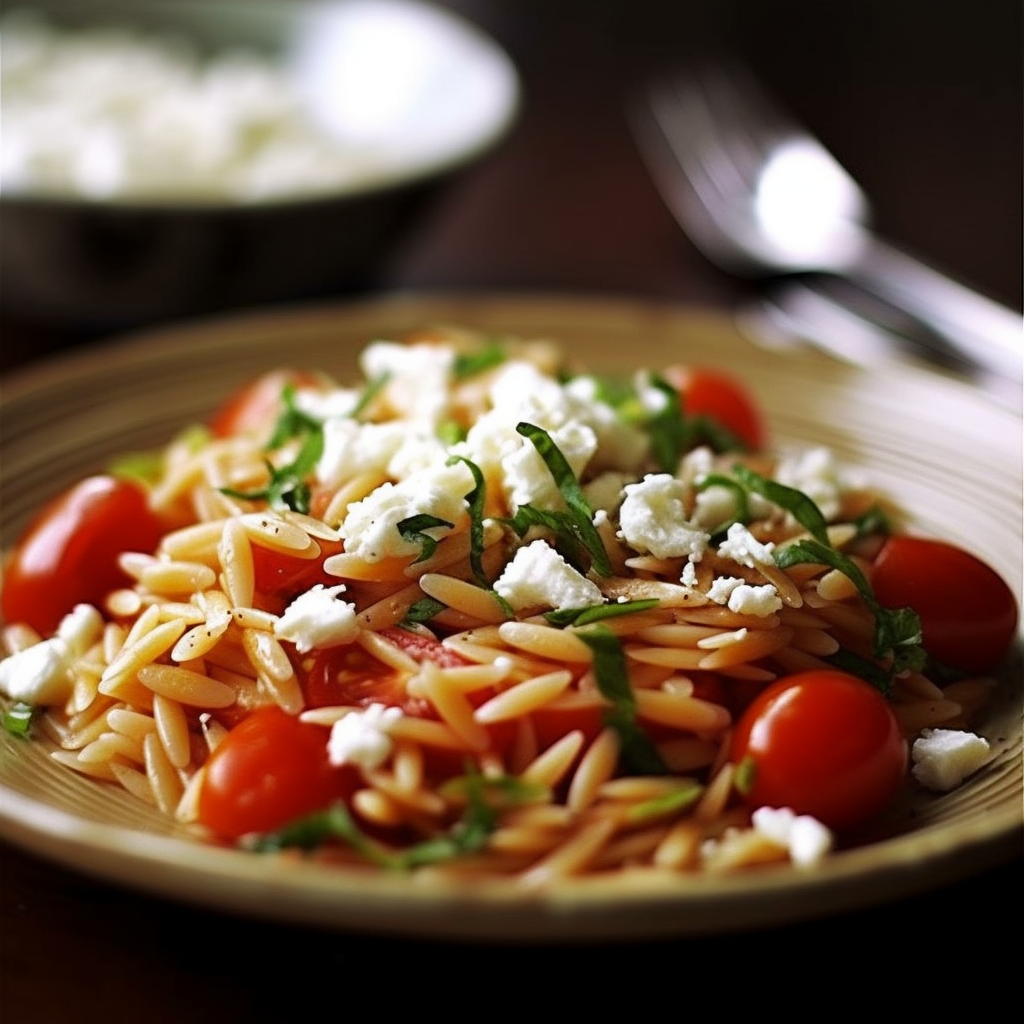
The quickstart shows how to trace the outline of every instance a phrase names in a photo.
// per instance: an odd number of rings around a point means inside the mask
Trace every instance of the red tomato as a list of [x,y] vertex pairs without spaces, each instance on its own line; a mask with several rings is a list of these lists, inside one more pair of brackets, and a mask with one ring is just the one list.
[[685,415],[703,415],[715,420],[730,431],[752,451],[760,451],[766,447],[767,434],[762,414],[757,404],[747,389],[729,374],[714,369],[676,365],[665,369],[663,377],[679,391]]
[[298,387],[313,386],[320,383],[320,378],[311,371],[291,369],[282,369],[269,372],[251,381],[229,397],[208,422],[211,430],[217,438],[252,432],[269,434],[283,408],[282,393],[287,385]]
[[345,645],[321,651],[316,655],[305,682],[305,696],[308,704],[313,707],[344,705],[366,706],[373,703],[399,707],[407,714],[423,717],[429,713],[429,704],[423,699],[410,696],[406,691],[404,675],[375,658],[358,645]]
[[921,618],[923,646],[930,655],[943,664],[971,673],[985,673],[997,666],[1007,654],[1016,634],[1018,619],[1017,602],[1007,583],[990,567],[973,555],[947,542],[906,536],[893,536],[885,541],[873,565],[871,580],[877,600],[886,608],[912,607]]
[[144,489],[130,481],[110,476],[96,476],[85,479],[50,503],[26,530],[5,568],[0,604],[5,622],[25,622],[42,634],[52,634],[65,614],[80,602],[99,604],[108,592],[131,581],[117,566],[117,556],[125,551],[153,552],[163,532],[161,521],[149,507]]
[[256,590],[276,599],[277,607],[270,609],[280,613],[291,600],[318,583],[331,588],[341,582],[338,578],[325,572],[323,568],[324,559],[342,550],[342,545],[319,541],[321,553],[313,559],[301,558],[258,545],[252,546]]
[[351,766],[333,767],[327,756],[328,729],[302,722],[275,705],[258,709],[233,728],[210,756],[198,798],[198,820],[223,839],[234,840],[248,833],[273,831],[302,816],[324,809],[337,800],[347,800],[357,787],[357,776]]
[[862,824],[879,812],[895,797],[907,773],[907,743],[892,709],[879,691],[857,677],[833,670],[811,670],[777,680],[756,697],[736,723],[731,742],[731,758],[737,765],[749,758],[753,764],[753,783],[745,798],[750,806],[788,807],[796,813],[810,814],[837,831]]

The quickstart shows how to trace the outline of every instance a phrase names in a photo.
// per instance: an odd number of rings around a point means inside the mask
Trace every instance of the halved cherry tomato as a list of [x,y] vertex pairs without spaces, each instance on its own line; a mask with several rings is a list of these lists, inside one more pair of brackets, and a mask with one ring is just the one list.
[[99,604],[108,592],[131,581],[116,564],[119,553],[130,551],[152,553],[164,530],[159,517],[150,509],[144,489],[130,480],[104,475],[86,478],[50,503],[29,526],[5,567],[0,605],[5,622],[25,622],[43,635],[53,633],[63,616],[79,602]]
[[752,785],[744,795],[748,805],[791,809],[797,813],[809,814],[837,831],[861,825],[883,809],[897,795],[906,775],[908,751],[900,725],[883,694],[861,679],[836,670],[810,670],[775,681],[753,700],[736,724],[731,741],[730,757],[737,766],[749,758],[753,768]]
[[989,566],[970,553],[946,542],[909,536],[893,536],[886,540],[873,563],[871,581],[877,600],[886,608],[912,607],[921,618],[923,646],[938,662],[967,672],[980,673],[991,671],[1005,658],[1016,634],[1018,619],[1017,601],[1007,583]]
[[760,451],[766,447],[767,433],[762,413],[749,391],[736,379],[724,372],[708,368],[675,365],[663,370],[663,377],[678,390],[686,416],[703,415],[713,419],[726,428],[752,451]]
[[351,766],[332,766],[327,755],[328,729],[305,723],[275,705],[259,708],[232,729],[217,747],[207,763],[198,799],[198,820],[223,839],[234,840],[248,833],[273,831],[298,818],[324,808],[338,800],[348,800],[358,784],[358,776]]
[[282,395],[286,386],[304,387],[318,385],[322,380],[312,371],[293,369],[278,369],[267,373],[247,383],[227,399],[214,414],[208,423],[214,435],[221,438],[246,433],[269,434],[283,408]]

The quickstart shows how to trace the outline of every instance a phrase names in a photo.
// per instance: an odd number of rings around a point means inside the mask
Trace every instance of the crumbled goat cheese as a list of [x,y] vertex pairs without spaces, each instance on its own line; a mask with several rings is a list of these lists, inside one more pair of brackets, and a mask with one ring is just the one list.
[[275,637],[294,642],[299,653],[306,653],[311,650],[351,643],[358,634],[355,605],[337,598],[347,589],[343,583],[328,589],[321,584],[317,584],[289,604],[284,613],[275,624]]
[[683,503],[684,487],[680,481],[668,474],[648,474],[642,481],[625,486],[623,499],[619,512],[619,535],[629,546],[642,553],[648,552],[659,558],[687,557],[698,562],[706,549],[710,538],[707,533],[687,522]]
[[403,716],[400,708],[374,703],[362,709],[350,711],[333,724],[328,741],[328,756],[332,765],[354,764],[369,770],[376,769],[387,760],[393,749],[393,742],[387,731],[388,725]]
[[696,571],[696,567],[692,561],[687,561],[683,568],[680,579],[680,582],[685,586],[693,588],[697,587],[699,583]]
[[925,729],[912,745],[913,776],[926,788],[942,792],[950,791],[960,785],[965,779],[983,766],[990,759],[990,746],[987,740],[971,732],[946,729]]
[[734,613],[764,617],[770,615],[782,608],[782,602],[775,587],[771,584],[753,585],[738,577],[718,577],[713,582],[708,592],[709,599],[718,604],[727,605]]
[[602,603],[603,596],[598,586],[567,563],[562,556],[544,540],[536,540],[520,548],[494,584],[494,590],[516,610],[541,607],[551,608],[555,610],[586,607]]
[[789,808],[760,807],[752,813],[752,823],[755,830],[780,846],[786,848],[793,863],[799,866],[808,866],[818,863],[831,849],[834,841],[831,831],[817,819],[809,815],[797,815]]
[[427,344],[408,344],[386,341],[377,341],[366,346],[360,357],[361,368],[369,382],[386,377],[384,392],[390,405],[406,420],[436,426],[447,416],[455,352],[450,347]]
[[83,656],[93,644],[99,640],[103,629],[103,620],[97,609],[87,604],[79,604],[62,619],[54,636],[9,656],[0,662],[0,690],[10,698],[34,705],[59,705],[69,698],[73,689],[72,670],[74,662]]
[[348,417],[327,419],[323,424],[323,450],[317,465],[316,474],[319,481],[329,487],[336,488],[349,479],[364,474],[385,475],[389,462],[402,445],[408,432],[408,426],[398,421],[379,423],[362,423]]
[[756,539],[746,526],[735,522],[728,529],[726,539],[719,545],[718,554],[723,557],[730,558],[739,564],[755,569],[760,565],[774,565],[772,553],[775,545],[770,542],[763,544]]
[[818,446],[782,460],[776,469],[774,476],[778,482],[802,491],[816,504],[826,519],[833,519],[839,514],[844,483],[840,474],[840,469],[830,449]]
[[[563,508],[565,504],[560,488],[537,449],[529,439],[523,438],[520,446],[503,459],[504,489],[512,510],[527,504],[546,509]],[[593,430],[576,421],[570,421],[547,432],[577,477],[582,473],[596,448],[596,439]]]
[[[599,399],[599,382],[589,375],[572,378],[565,386],[565,392],[569,400],[573,416],[591,428],[597,439],[597,448],[590,467],[594,473],[612,469],[625,471],[638,470],[646,458],[650,448],[650,440],[646,432],[624,421],[613,407]],[[653,400],[662,404],[666,401],[660,391],[649,389],[656,396]]]
[[[475,486],[472,474],[463,462],[452,465],[434,464],[407,477],[398,483],[385,482],[363,499],[350,505],[339,531],[345,542],[346,551],[372,563],[388,557],[404,558],[421,554],[421,545],[414,540],[405,540],[397,526],[404,520],[421,514],[430,515],[450,523],[457,527],[468,519],[465,496]],[[449,531],[449,527],[433,527],[423,532],[436,540],[443,538]]]

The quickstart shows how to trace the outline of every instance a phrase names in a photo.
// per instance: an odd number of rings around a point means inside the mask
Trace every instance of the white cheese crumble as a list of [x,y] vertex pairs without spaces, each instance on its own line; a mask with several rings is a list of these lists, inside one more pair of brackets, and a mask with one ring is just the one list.
[[834,838],[830,830],[822,823],[811,815],[798,815],[788,808],[760,807],[752,813],[752,823],[756,831],[788,851],[792,862],[800,867],[815,865],[832,849]]
[[344,583],[328,588],[321,584],[317,584],[289,604],[284,613],[275,624],[274,633],[277,638],[293,642],[299,653],[351,643],[358,634],[355,605],[338,599],[346,589]]
[[619,510],[619,535],[630,547],[641,553],[649,553],[658,558],[686,557],[698,562],[706,550],[710,539],[709,534],[687,522],[684,504],[685,488],[679,480],[667,473],[646,475],[642,481],[625,486],[623,500]]
[[586,607],[603,603],[603,596],[597,585],[568,564],[562,556],[545,541],[538,539],[520,548],[494,584],[494,590],[516,610],[544,607],[556,610]]
[[455,351],[449,347],[429,344],[407,344],[389,341],[376,341],[365,347],[360,356],[360,365],[368,381],[386,378],[384,392],[390,405],[399,411],[406,422],[418,422],[434,427],[442,421],[448,410]]
[[825,447],[816,447],[788,457],[780,462],[774,474],[776,481],[801,491],[815,503],[826,519],[833,519],[840,511],[842,493],[845,485],[840,475],[840,470],[831,450]]
[[420,555],[422,549],[418,542],[404,538],[397,527],[403,520],[423,514],[451,523],[452,527],[431,527],[423,532],[435,540],[441,539],[453,528],[458,528],[469,520],[465,497],[475,485],[472,474],[466,465],[460,462],[453,465],[433,464],[410,475],[397,483],[386,482],[363,499],[350,505],[339,531],[345,542],[346,551],[372,564],[389,557],[404,558]]
[[775,587],[771,584],[753,585],[738,577],[718,577],[713,582],[708,592],[708,598],[715,603],[725,605],[734,613],[764,617],[769,616],[780,609],[783,603]]
[[751,568],[756,568],[760,565],[774,565],[772,554],[775,545],[770,542],[763,544],[756,539],[746,526],[740,523],[734,523],[728,529],[726,539],[719,545],[718,554],[723,557],[729,558],[741,565]]
[[388,725],[403,716],[400,708],[374,702],[363,709],[350,711],[333,724],[328,741],[328,756],[332,765],[354,764],[369,770],[376,769],[387,760],[393,749],[393,742],[387,731]]
[[49,706],[63,704],[70,696],[73,688],[72,667],[100,637],[103,629],[103,620],[97,609],[87,604],[79,604],[63,618],[55,635],[48,639],[9,656],[0,662],[0,690],[10,698],[31,704]]
[[957,787],[969,776],[979,769],[989,760],[991,752],[988,741],[972,732],[946,729],[925,729],[912,745],[912,775],[926,788],[941,792],[949,791]]

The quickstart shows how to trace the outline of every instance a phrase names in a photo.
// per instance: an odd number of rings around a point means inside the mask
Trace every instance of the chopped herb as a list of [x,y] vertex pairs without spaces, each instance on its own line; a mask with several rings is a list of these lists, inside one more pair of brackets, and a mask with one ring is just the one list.
[[620,740],[623,761],[631,771],[641,774],[669,774],[669,770],[649,737],[636,720],[636,703],[629,681],[624,654],[618,637],[604,625],[596,624],[579,631],[578,636],[592,649],[594,656],[593,666],[598,690],[609,703],[604,716],[606,724],[615,730]]
[[409,607],[400,625],[412,625],[428,622],[439,614],[446,610],[448,606],[434,598],[424,597]]
[[472,353],[458,354],[455,358],[453,366],[453,375],[456,380],[462,380],[485,371],[503,363],[507,357],[505,350],[499,343],[493,342]]
[[599,534],[593,524],[593,513],[568,462],[546,431],[530,423],[519,423],[516,431],[533,443],[552,476],[567,506],[567,510],[547,511],[538,509],[528,504],[520,506],[513,517],[504,520],[519,536],[523,536],[531,526],[538,525],[551,530],[556,535],[556,546],[573,565],[583,571],[581,552],[588,552],[595,571],[604,576],[611,575],[611,565]]
[[[873,645],[875,655],[880,658],[892,658],[892,675],[908,670],[921,670],[928,658],[921,644],[922,636],[920,618],[912,608],[888,609],[879,604],[866,577],[851,559],[831,546],[811,539],[804,539],[778,548],[774,553],[775,563],[783,569],[802,563],[827,565],[848,577],[876,618]],[[887,678],[884,689],[888,690],[889,682]]]
[[274,832],[250,837],[244,843],[249,850],[262,853],[275,852],[285,848],[295,848],[311,851],[331,840],[339,840],[370,862],[389,870],[407,871],[420,866],[452,859],[479,851],[485,844],[496,824],[496,811],[486,799],[486,793],[496,782],[474,774],[465,776],[462,791],[468,800],[463,816],[447,835],[424,841],[399,852],[380,844],[366,835],[353,820],[343,802],[336,803],[326,810],[307,815]]
[[680,780],[680,784],[666,793],[644,801],[630,808],[626,818],[632,823],[638,824],[672,815],[689,808],[696,803],[704,792],[704,787],[694,780]]
[[712,537],[716,537],[727,532],[728,528],[736,522],[745,523],[749,520],[750,514],[749,510],[748,491],[739,481],[723,474],[711,473],[703,477],[696,485],[697,491],[703,491],[713,486],[719,486],[724,487],[732,491],[735,502],[735,511],[733,516],[708,532]]
[[279,511],[290,510],[305,514],[310,511],[311,491],[307,478],[314,470],[323,452],[324,440],[322,424],[295,406],[295,388],[288,384],[282,393],[285,408],[277,421],[267,449],[273,451],[296,439],[302,441],[298,453],[291,463],[277,467],[268,459],[266,464],[270,479],[267,487],[260,490],[242,491],[221,487],[221,493],[244,500],[266,501],[272,509]]
[[348,414],[350,418],[356,419],[363,413],[385,386],[390,378],[390,374],[386,372],[379,375],[367,384],[353,408]]
[[876,535],[886,536],[892,532],[892,524],[889,516],[880,505],[874,504],[865,513],[853,520],[857,530],[857,537],[864,537]]
[[446,447],[450,447],[462,441],[466,438],[468,432],[462,425],[452,420],[447,420],[438,425],[436,432],[437,437]]
[[735,769],[733,780],[733,784],[737,791],[744,796],[749,795],[755,783],[756,769],[756,762],[750,755],[742,759]]
[[435,552],[438,541],[426,532],[430,529],[443,528],[451,528],[453,523],[435,516],[423,513],[406,518],[397,523],[397,528],[404,541],[420,545],[420,554],[416,562],[422,561],[430,557]]
[[562,627],[571,625],[582,626],[607,619],[650,609],[658,606],[660,602],[655,598],[620,602],[569,609],[561,609],[545,613],[544,617],[553,626]]
[[465,463],[474,479],[474,487],[464,496],[470,517],[470,539],[471,543],[470,562],[474,576],[481,586],[488,588],[490,584],[484,571],[482,561],[484,534],[484,511],[486,496],[486,485],[481,469],[471,460],[462,456],[453,456],[448,459],[446,464],[450,466],[458,462]]
[[26,702],[18,700],[14,702],[0,713],[0,723],[5,731],[13,735],[21,737],[28,737],[31,731],[32,720],[35,710],[34,706]]
[[662,408],[657,412],[649,416],[645,425],[650,438],[652,454],[662,471],[674,473],[682,456],[692,447],[692,432],[685,418],[677,389],[660,377],[654,377],[651,382],[652,386],[662,393],[665,400]]
[[791,514],[812,536],[825,545],[829,544],[827,521],[818,507],[811,498],[801,491],[767,478],[740,464],[736,464],[732,469],[737,480],[751,492],[759,494]]

